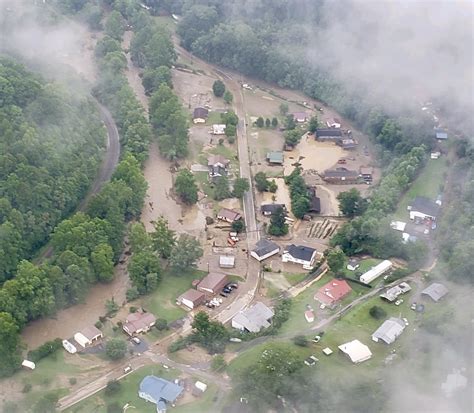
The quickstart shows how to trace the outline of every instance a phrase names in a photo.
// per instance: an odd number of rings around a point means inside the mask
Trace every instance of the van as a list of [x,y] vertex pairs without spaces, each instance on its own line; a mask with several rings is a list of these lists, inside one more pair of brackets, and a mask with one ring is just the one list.
[[124,369],[124,373],[129,373],[132,369],[133,368],[129,365],[130,366],[126,366]]

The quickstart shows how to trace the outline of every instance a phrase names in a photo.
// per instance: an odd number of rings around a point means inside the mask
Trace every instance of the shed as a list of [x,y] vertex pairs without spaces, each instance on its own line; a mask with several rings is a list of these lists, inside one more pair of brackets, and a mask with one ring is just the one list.
[[74,335],[74,340],[80,345],[84,348],[93,344],[103,338],[103,333],[99,329],[94,326],[90,326],[80,331]]
[[351,258],[350,258],[346,267],[348,270],[353,271],[357,270],[360,266],[360,259],[353,257]]
[[273,164],[282,165],[284,161],[284,155],[282,151],[272,151],[267,153],[266,158],[268,162],[268,163]]
[[257,242],[255,247],[250,253],[250,255],[259,261],[262,261],[269,257],[279,253],[280,247],[275,243],[266,239],[262,239]]
[[235,266],[235,256],[220,256],[219,259],[219,267],[222,268],[234,268]]
[[313,322],[315,317],[314,312],[313,310],[306,310],[304,314],[305,316],[306,321],[309,323]]
[[405,231],[406,223],[402,221],[391,221],[390,226],[392,229],[403,232]]
[[429,296],[433,301],[437,302],[442,298],[448,293],[448,289],[442,284],[438,283],[433,283],[421,292],[422,295]]
[[198,291],[194,289],[189,289],[184,293],[180,296],[179,296],[177,301],[181,304],[189,308],[189,309],[193,309],[197,307],[202,304],[205,300],[205,295],[202,291]]
[[214,124],[212,127],[212,134],[217,135],[223,135],[225,134],[226,126],[225,124]]
[[22,367],[23,367],[27,368],[31,370],[34,370],[36,367],[35,363],[31,361],[25,359],[24,361],[23,359],[22,365],[21,363]]
[[206,391],[208,386],[204,383],[200,381],[196,381],[195,383],[195,387],[202,392],[204,392]]
[[328,347],[327,347],[322,350],[323,354],[325,354],[327,356],[331,355],[334,352]]
[[391,317],[382,324],[372,335],[372,340],[375,342],[383,341],[387,344],[392,344],[396,339],[402,333],[405,328],[405,324],[403,320],[399,319],[400,318]]
[[226,274],[214,272],[210,272],[206,277],[205,276],[197,286],[197,290],[206,293],[216,294],[225,286],[228,281],[228,277]]
[[368,284],[373,281],[387,271],[392,267],[392,262],[388,260],[385,260],[373,267],[368,271],[365,273],[360,277],[360,281],[366,284]]
[[229,223],[232,223],[241,219],[242,215],[238,212],[230,209],[224,208],[223,208],[218,212],[217,217],[217,219],[225,221]]
[[294,120],[298,123],[302,123],[306,122],[309,118],[308,114],[305,112],[295,112],[293,113],[292,113]]
[[352,341],[338,346],[339,349],[348,356],[353,363],[357,364],[367,360],[371,358],[372,354],[368,346],[365,345],[358,340],[354,340]]

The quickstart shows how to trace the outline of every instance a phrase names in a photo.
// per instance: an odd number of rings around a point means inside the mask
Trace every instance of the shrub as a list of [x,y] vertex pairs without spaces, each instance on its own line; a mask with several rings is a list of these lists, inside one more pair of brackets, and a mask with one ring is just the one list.
[[211,369],[216,372],[220,372],[224,370],[227,366],[227,364],[223,356],[221,355],[217,355],[215,356],[214,356],[211,362]]
[[131,306],[129,310],[130,313],[135,313],[137,311],[137,307],[133,306]]
[[309,343],[307,338],[303,335],[298,335],[293,338],[293,340],[294,344],[301,347],[307,347]]
[[129,302],[134,300],[138,298],[139,297],[139,293],[137,287],[134,286],[134,287],[129,288],[126,292],[126,300]]
[[121,413],[124,411],[118,402],[114,402],[108,405],[107,406],[107,413]]
[[119,381],[115,380],[110,380],[107,384],[104,393],[107,396],[111,396],[116,394],[120,392],[121,390],[121,384]]
[[110,359],[114,360],[118,360],[124,357],[127,350],[127,343],[122,339],[116,338],[114,338],[107,341],[106,346],[106,354]]
[[70,379],[69,377],[69,384],[71,385],[75,385],[77,383],[77,379],[75,377],[71,377]]
[[28,352],[27,357],[30,361],[37,362],[46,357],[54,353],[62,347],[62,340],[59,338],[45,343],[36,349]]
[[97,321],[95,324],[95,327],[99,329],[101,329],[103,325],[101,321]]
[[374,306],[370,308],[369,313],[371,316],[372,317],[378,320],[386,317],[387,315],[386,311],[382,308],[378,306]]
[[169,329],[169,327],[166,319],[160,318],[161,319],[157,319],[155,326],[157,330],[161,331]]
[[30,383],[25,383],[23,389],[22,388],[22,393],[26,393],[30,392],[32,388],[32,384]]
[[228,139],[229,144],[234,144],[235,142],[235,137],[233,136],[229,136]]

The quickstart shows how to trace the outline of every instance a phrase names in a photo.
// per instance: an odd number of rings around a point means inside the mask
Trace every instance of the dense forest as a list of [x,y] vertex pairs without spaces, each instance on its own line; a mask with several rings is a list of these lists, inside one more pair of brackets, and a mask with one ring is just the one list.
[[56,224],[73,210],[84,196],[97,172],[105,141],[105,131],[92,100],[68,91],[56,84],[49,83],[28,71],[22,66],[6,58],[0,58],[0,65],[0,217],[0,283],[12,277],[20,260],[31,257],[37,249],[43,245]]

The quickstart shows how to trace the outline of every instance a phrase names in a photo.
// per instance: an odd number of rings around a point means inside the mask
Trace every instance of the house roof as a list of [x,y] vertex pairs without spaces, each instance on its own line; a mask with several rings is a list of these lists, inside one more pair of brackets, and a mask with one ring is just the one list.
[[361,166],[359,170],[361,175],[372,175],[373,173],[373,168],[368,166]]
[[89,326],[80,331],[81,334],[89,340],[92,340],[98,336],[102,336],[103,334],[97,327],[93,326]]
[[222,265],[226,265],[231,266],[235,265],[235,256],[220,256],[219,259],[219,264]]
[[152,313],[146,312],[135,312],[137,313],[132,313],[127,316],[125,325],[123,326],[131,333],[146,328],[156,322],[156,317]]
[[255,247],[253,250],[254,253],[260,257],[261,257],[275,250],[279,250],[279,246],[275,243],[266,239],[262,239],[257,242]]
[[340,137],[342,136],[342,132],[340,129],[330,128],[323,128],[319,129],[320,128],[316,129],[316,136],[321,137],[327,137],[325,136],[334,137]]
[[208,157],[208,166],[215,166],[218,164],[220,164],[226,166],[230,163],[230,160],[221,155],[212,155]]
[[238,313],[233,319],[237,323],[241,325],[246,329],[251,332],[259,332],[262,328],[266,328],[270,326],[269,320],[274,316],[274,312],[264,304],[261,302],[257,302],[257,303],[245,310]]
[[196,289],[189,289],[178,298],[179,301],[182,301],[184,299],[193,302],[193,303],[203,299],[205,295],[203,292],[195,290]]
[[351,265],[353,267],[359,264],[360,263],[360,259],[355,257],[351,257],[353,258],[349,258],[348,263],[348,265]]
[[261,211],[262,213],[266,212],[270,212],[271,214],[276,213],[279,208],[283,208],[284,212],[286,209],[286,208],[285,204],[279,204],[273,203],[275,204],[265,204],[261,205]]
[[212,290],[214,291],[223,281],[227,279],[227,275],[222,273],[212,272],[205,277],[204,277],[198,285],[198,287],[204,289],[208,290]]
[[310,261],[313,255],[316,251],[316,249],[309,247],[298,245],[299,246],[292,244],[286,248],[285,252],[287,253],[296,259],[304,260],[305,261]]
[[283,163],[284,157],[283,152],[281,151],[272,151],[267,153],[267,160],[272,163]]
[[225,218],[229,220],[233,221],[237,220],[241,218],[241,214],[238,212],[230,209],[224,208],[223,208],[218,212],[217,216],[220,217]]
[[310,198],[310,206],[308,210],[308,212],[319,213],[321,209],[321,207],[320,198],[316,196],[316,189],[313,187],[309,187],[308,191]]
[[348,170],[347,168],[339,167],[338,168],[325,170],[323,174],[325,178],[333,178],[352,177],[358,177],[358,172],[354,170]]
[[292,113],[292,114],[295,119],[306,119],[308,118],[308,114],[305,112],[296,112]]
[[402,333],[405,328],[405,323],[400,318],[391,317],[382,324],[372,335],[372,337],[383,341],[388,344],[390,344],[394,342],[398,336]]
[[448,135],[447,131],[446,131],[442,129],[434,129],[435,133],[436,139],[444,140],[448,139]]
[[411,288],[409,284],[405,282],[400,283],[400,284],[389,289],[379,296],[382,298],[384,298],[389,301],[395,301],[398,296],[407,292],[411,290]]
[[352,290],[347,281],[334,279],[322,286],[317,292],[314,297],[317,300],[325,304],[332,304],[337,301],[341,299],[351,292]]
[[448,289],[442,284],[438,283],[433,283],[421,292],[421,294],[430,296],[436,303],[438,301],[448,293]]
[[169,403],[173,403],[177,398],[184,390],[183,387],[162,378],[150,375],[145,377],[141,382],[139,387],[140,391],[149,395],[158,402],[158,401],[163,400]]
[[418,196],[412,202],[410,206],[412,211],[417,211],[422,213],[428,215],[435,217],[438,213],[440,208],[438,204],[429,198]]
[[208,109],[202,107],[198,107],[194,109],[193,114],[193,119],[200,118],[207,118],[209,113]]
[[371,358],[372,354],[368,346],[365,345],[358,340],[354,340],[352,341],[338,346],[339,349],[346,354],[347,354],[353,363],[357,363],[362,362]]

